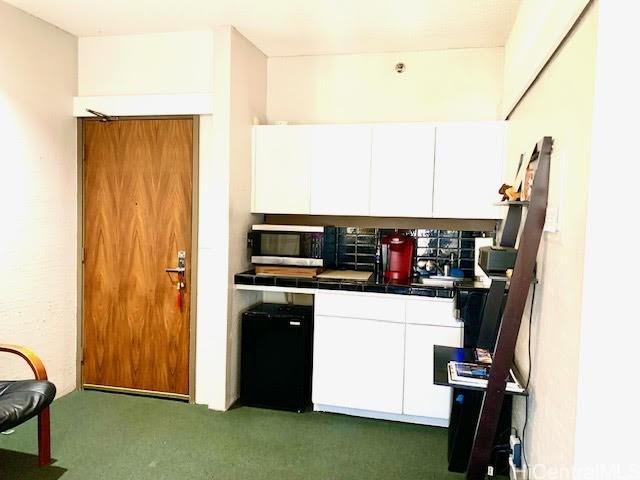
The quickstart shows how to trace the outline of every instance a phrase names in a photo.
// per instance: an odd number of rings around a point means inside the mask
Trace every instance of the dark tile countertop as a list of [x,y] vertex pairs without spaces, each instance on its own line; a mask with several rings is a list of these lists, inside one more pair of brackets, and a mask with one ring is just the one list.
[[453,287],[443,287],[415,284],[391,283],[377,280],[373,277],[367,281],[316,279],[276,276],[270,276],[256,275],[254,270],[234,275],[234,284],[239,285],[266,286],[298,288],[319,289],[392,294],[411,295],[427,297],[454,298],[456,291],[487,290],[488,285],[467,278]]

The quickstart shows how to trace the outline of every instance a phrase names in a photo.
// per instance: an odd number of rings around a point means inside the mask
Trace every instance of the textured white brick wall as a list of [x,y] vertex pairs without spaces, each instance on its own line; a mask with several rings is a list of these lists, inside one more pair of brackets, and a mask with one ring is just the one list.
[[[72,100],[77,88],[77,40],[72,36],[0,1],[0,168],[2,184],[0,190],[0,343],[16,343],[28,346],[40,354],[46,365],[50,379],[58,386],[59,396],[75,389],[76,367],[76,294],[76,229],[76,128],[72,113]],[[6,354],[0,354],[0,379],[17,378],[31,375],[20,360]]]

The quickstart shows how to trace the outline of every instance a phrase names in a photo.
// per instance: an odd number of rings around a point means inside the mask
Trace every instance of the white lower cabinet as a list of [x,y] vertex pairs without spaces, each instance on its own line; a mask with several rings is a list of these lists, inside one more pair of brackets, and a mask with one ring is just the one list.
[[313,402],[317,404],[402,414],[403,392],[404,324],[354,318],[316,315],[314,329],[313,394]]
[[433,384],[433,345],[441,345],[455,347],[462,347],[462,328],[455,327],[406,324],[404,380],[404,396],[403,413],[407,415],[426,417],[445,420],[449,420],[450,405],[452,389],[447,387],[438,386]]
[[315,408],[320,410],[442,426],[448,425],[451,394],[450,388],[433,385],[433,345],[462,346],[463,336],[462,324],[454,319],[454,300],[410,298],[396,295],[318,292],[315,303],[313,390],[312,397]]

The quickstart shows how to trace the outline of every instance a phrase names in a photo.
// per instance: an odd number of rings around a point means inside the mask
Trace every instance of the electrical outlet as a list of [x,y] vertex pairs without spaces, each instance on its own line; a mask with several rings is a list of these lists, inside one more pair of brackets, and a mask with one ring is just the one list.
[[510,442],[511,456],[513,460],[514,465],[518,468],[520,468],[522,463],[522,447],[520,439],[516,435],[512,434],[510,437]]
[[546,213],[544,228],[544,232],[555,233],[559,231],[559,211],[557,207],[548,207]]
[[528,480],[528,469],[526,464],[523,459],[520,469],[516,467],[513,461],[513,455],[509,455],[509,476],[511,480]]
[[511,453],[509,456],[510,478],[513,480],[527,480],[528,475],[527,468],[524,458],[521,441],[517,434],[511,434],[509,443],[511,449]]

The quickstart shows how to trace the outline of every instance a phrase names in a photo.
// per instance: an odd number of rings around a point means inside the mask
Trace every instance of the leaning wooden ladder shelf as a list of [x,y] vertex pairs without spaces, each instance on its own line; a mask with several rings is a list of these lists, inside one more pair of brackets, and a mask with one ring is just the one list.
[[505,393],[506,379],[513,362],[518,334],[528,295],[529,289],[535,273],[536,260],[545,221],[548,198],[550,163],[550,156],[552,148],[552,137],[544,137],[535,147],[532,157],[533,161],[537,155],[538,167],[533,186],[532,196],[520,241],[516,260],[493,356],[493,361],[479,419],[476,430],[467,476],[468,480],[479,480],[485,478],[492,451],[499,416]]
[[[530,286],[534,278],[536,259],[544,226],[547,208],[551,152],[553,142],[551,137],[544,137],[536,146],[532,154],[531,161],[539,160],[527,215],[520,239],[517,256],[501,321],[500,313],[506,282],[501,280],[493,281],[487,299],[479,340],[492,345],[495,340],[492,365],[477,424],[466,476],[467,480],[483,480],[487,474],[506,390],[506,380],[513,363],[516,344]],[[501,245],[510,247],[515,246],[522,210],[519,204],[509,206],[509,210],[503,231]],[[435,346],[434,356],[447,357],[444,348]],[[434,358],[434,362],[442,363],[443,359]],[[496,340],[493,332],[499,326]]]

